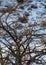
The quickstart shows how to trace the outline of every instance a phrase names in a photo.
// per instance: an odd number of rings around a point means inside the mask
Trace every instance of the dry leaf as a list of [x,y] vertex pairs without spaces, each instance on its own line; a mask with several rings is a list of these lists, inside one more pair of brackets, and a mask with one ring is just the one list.
[[28,30],[24,30],[24,35],[28,36],[26,35],[30,34],[30,31]]
[[45,27],[46,27],[46,21],[42,21],[42,26]]
[[46,42],[46,38],[42,37],[41,40],[42,42]]
[[26,16],[22,16],[24,17],[19,17],[19,20],[23,23],[27,23],[27,19]]

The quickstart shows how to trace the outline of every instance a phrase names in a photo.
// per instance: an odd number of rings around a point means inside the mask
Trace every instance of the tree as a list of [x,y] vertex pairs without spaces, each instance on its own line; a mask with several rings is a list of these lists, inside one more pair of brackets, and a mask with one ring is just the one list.
[[[13,65],[25,65],[23,64],[28,65],[29,65],[33,63],[34,62],[39,64],[43,64],[41,59],[40,61],[39,59],[41,56],[46,54],[46,52],[45,50],[46,50],[46,49],[42,49],[40,51],[36,50],[36,44],[33,49],[30,47],[30,45],[34,39],[35,38],[40,38],[40,40],[43,39],[43,35],[46,35],[46,34],[35,34],[35,31],[37,31],[37,30],[33,30],[33,27],[39,25],[37,23],[31,24],[30,23],[28,27],[24,27],[20,24],[19,23],[19,19],[20,21],[20,22],[25,23],[27,23],[28,22],[26,16],[25,19],[23,15],[23,17],[18,17],[20,18],[16,21],[18,22],[13,21],[12,20],[10,24],[10,22],[8,23],[7,21],[9,16],[12,12],[7,14],[5,17],[6,17],[5,20],[2,20],[2,16],[6,14],[3,12],[3,13],[0,17],[0,34],[3,34],[1,35],[0,35],[2,39],[0,39],[0,43],[4,44],[7,49],[6,48],[7,54],[6,52],[4,53],[8,56],[5,57],[6,61],[7,61]],[[38,41],[38,44],[44,45],[42,44],[41,43],[44,42],[45,45],[45,41],[42,41],[39,43]],[[32,58],[31,54],[34,53],[35,54]],[[19,33],[18,30],[21,29],[21,30]],[[9,12],[7,9],[6,12]],[[30,29],[27,28],[30,27]],[[12,11],[12,10],[11,9],[11,11]],[[39,30],[40,30],[40,29],[39,28]],[[1,32],[2,31],[4,32]],[[36,41],[36,43],[37,43],[37,42]],[[45,62],[44,61],[44,63],[45,63]],[[44,51],[45,51],[45,52],[44,52]]]

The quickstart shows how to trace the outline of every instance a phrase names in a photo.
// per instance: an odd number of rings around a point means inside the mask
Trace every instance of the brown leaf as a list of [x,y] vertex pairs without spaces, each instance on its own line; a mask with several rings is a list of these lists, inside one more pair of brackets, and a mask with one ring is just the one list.
[[24,35],[28,36],[27,35],[31,32],[28,30],[24,30]]
[[23,23],[27,23],[27,19],[26,16],[22,16],[24,17],[19,17],[19,20]]
[[0,10],[1,13],[3,13],[7,12],[11,14],[13,10],[14,11],[17,9],[12,6],[8,6],[7,8],[4,8]]
[[42,26],[45,27],[46,27],[46,21],[42,21]]
[[41,40],[42,42],[46,42],[46,38],[42,37]]

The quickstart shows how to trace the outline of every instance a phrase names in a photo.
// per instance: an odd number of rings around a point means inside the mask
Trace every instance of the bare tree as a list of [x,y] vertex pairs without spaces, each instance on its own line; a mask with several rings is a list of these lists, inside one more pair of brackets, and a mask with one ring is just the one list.
[[[1,59],[5,59],[8,63],[11,63],[12,65],[24,65],[25,64],[25,65],[30,65],[31,64],[32,65],[33,62],[38,63],[38,64],[43,64],[43,65],[46,65],[44,64],[45,62],[43,63],[42,60],[39,60],[40,57],[43,55],[46,55],[46,49],[43,49],[39,51],[38,50],[36,50],[37,46],[35,45],[33,48],[33,49],[30,46],[31,43],[32,43],[32,41],[34,40],[34,37],[36,39],[36,38],[40,38],[40,42],[38,42],[38,44],[40,44],[42,45],[45,44],[46,47],[46,44],[45,43],[46,43],[45,39],[46,40],[46,38],[44,39],[44,36],[46,36],[46,34],[35,34],[36,31],[38,31],[38,30],[35,30],[33,29],[36,26],[40,24],[34,23],[34,24],[29,24],[29,26],[28,27],[23,27],[21,24],[19,24],[19,19],[22,23],[27,23],[29,21],[27,19],[26,16],[20,17],[18,18],[17,22],[13,21],[10,23],[7,22],[9,15],[12,13],[13,10],[10,10],[10,13],[9,14],[8,13],[5,20],[2,20],[2,17],[4,15],[4,11],[3,11],[3,14],[0,16],[0,42],[2,44],[6,47],[2,49],[5,49],[5,55],[6,55],[6,57],[4,56],[4,58]],[[20,32],[17,32],[18,29],[21,29],[21,31]],[[5,12],[9,12],[8,10],[5,10]],[[31,55],[36,54],[34,56]],[[5,63],[1,65],[4,65],[4,64],[6,65]],[[31,27],[28,29],[28,27]],[[44,24],[42,23],[43,26]],[[3,31],[2,33],[1,31]],[[38,29],[41,30],[41,29]],[[6,52],[8,52],[6,53]],[[11,8],[12,9],[12,8]],[[14,10],[15,10],[15,9]],[[2,12],[2,11],[1,12]],[[36,42],[37,43],[37,42]],[[40,46],[39,46],[40,47]],[[6,49],[5,48],[6,48]]]

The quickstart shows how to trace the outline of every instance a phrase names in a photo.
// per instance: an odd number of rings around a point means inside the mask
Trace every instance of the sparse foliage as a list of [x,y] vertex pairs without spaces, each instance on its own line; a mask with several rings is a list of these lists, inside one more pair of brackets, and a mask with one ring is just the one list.
[[[35,32],[40,30],[42,29],[36,30],[34,30],[34,27],[38,25],[37,23],[31,24],[31,23],[27,26],[29,27],[25,27],[22,25],[24,22],[24,24],[28,23],[28,20],[25,16],[21,17],[18,18],[17,22],[13,21],[15,22],[12,21],[12,23],[8,22],[10,23],[7,22],[9,16],[12,12],[14,10],[14,11],[16,10],[12,8],[14,7],[10,6],[8,6],[8,7],[5,13],[4,14],[5,9],[0,12],[4,12],[3,13],[0,17],[0,31],[1,29],[0,34],[3,34],[1,35],[0,35],[1,39],[0,37],[0,43],[4,45],[4,48],[2,48],[0,46],[0,62],[2,65],[6,65],[10,64],[15,65],[32,65],[33,62],[37,64],[42,64],[44,65],[45,61],[44,60],[44,64],[42,61],[42,60],[38,59],[42,57],[40,56],[46,55],[46,37],[44,39],[44,35],[46,36],[46,34],[40,34],[35,33]],[[36,40],[34,39],[36,39],[39,38],[40,40],[40,42],[35,41],[37,42],[34,43],[38,43],[34,45],[34,47],[29,46],[31,45],[35,42],[32,42]],[[8,16],[7,14],[5,21],[2,20],[3,14],[4,16],[6,12],[8,12]],[[41,47],[39,46],[41,46],[44,45],[44,50],[43,48],[41,49],[36,49]],[[46,26],[46,23],[44,22],[43,21],[42,26]],[[2,53],[2,49],[6,52]],[[22,24],[18,23],[21,22]],[[20,30],[20,32],[17,31]],[[4,32],[1,32],[2,31]]]

